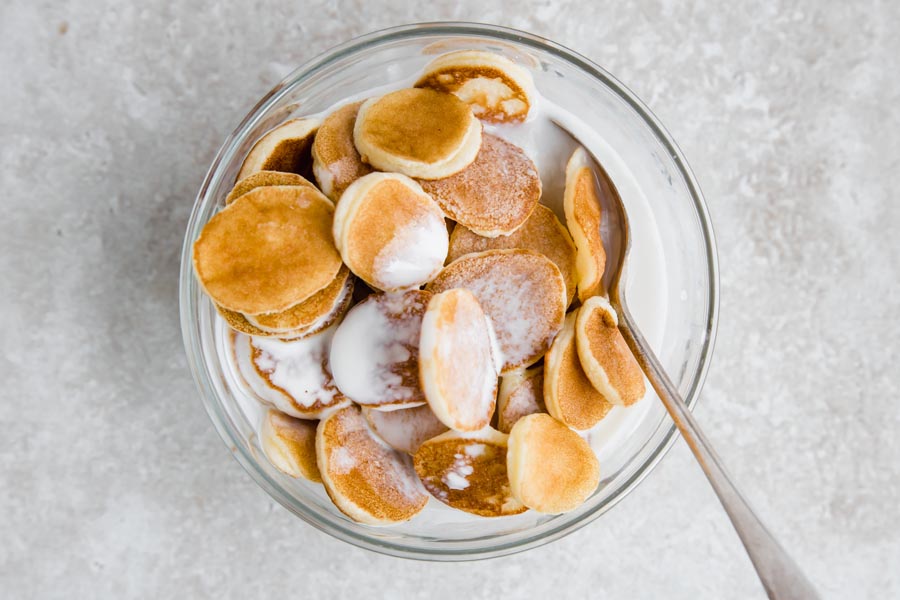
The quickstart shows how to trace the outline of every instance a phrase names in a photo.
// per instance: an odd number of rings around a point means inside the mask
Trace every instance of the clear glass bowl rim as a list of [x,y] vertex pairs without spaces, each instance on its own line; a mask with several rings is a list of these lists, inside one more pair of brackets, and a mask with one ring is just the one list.
[[439,561],[460,561],[499,557],[531,549],[556,540],[590,523],[615,505],[643,480],[667,452],[678,436],[677,428],[671,423],[662,441],[626,482],[605,501],[575,521],[561,524],[547,531],[472,551],[455,544],[449,547],[412,548],[382,538],[366,536],[333,522],[325,522],[289,495],[263,471],[255,467],[258,458],[248,451],[242,437],[226,415],[204,364],[196,318],[196,282],[192,273],[191,246],[202,225],[199,221],[201,210],[220,165],[229,163],[243,138],[266,112],[297,84],[345,57],[383,43],[422,35],[475,36],[513,42],[547,52],[570,63],[597,80],[614,92],[638,114],[668,151],[688,188],[698,217],[705,247],[709,284],[709,309],[706,327],[706,342],[701,353],[698,367],[684,400],[693,411],[708,371],[714,347],[719,313],[719,278],[715,237],[708,209],[698,184],[683,154],[661,123],[636,95],[603,68],[568,48],[537,35],[497,25],[462,22],[427,22],[397,26],[368,33],[333,47],[297,68],[261,99],[223,143],[209,169],[195,201],[182,248],[179,291],[181,327],[187,359],[205,408],[219,435],[241,465],[261,488],[288,510],[318,529],[336,538],[362,548],[397,557]]

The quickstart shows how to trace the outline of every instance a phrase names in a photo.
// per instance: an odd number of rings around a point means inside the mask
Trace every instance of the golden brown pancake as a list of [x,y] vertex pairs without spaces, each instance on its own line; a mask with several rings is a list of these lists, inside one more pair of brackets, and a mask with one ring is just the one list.
[[419,347],[422,319],[431,297],[428,291],[412,290],[401,294],[373,294],[351,309],[337,329],[331,348],[331,367],[338,388],[360,405],[371,407],[398,408],[422,405],[425,401],[419,378]]
[[316,188],[313,184],[300,175],[294,173],[290,173],[275,171],[259,171],[248,176],[238,182],[227,196],[225,200],[226,205],[230,204],[239,197],[248,192],[259,187],[274,186],[306,186]]
[[432,410],[439,420],[452,429],[459,431],[477,431],[489,425],[494,410],[497,388],[497,368],[494,348],[495,344],[487,318],[473,293],[463,289],[452,289],[432,296],[422,322],[419,351],[419,369],[421,386]]
[[217,305],[214,305],[219,315],[232,330],[249,335],[263,337],[270,337],[282,339],[294,339],[302,337],[305,333],[306,329],[300,329],[293,331],[281,333],[276,333],[268,331],[264,331],[255,326],[247,320],[246,316],[238,312],[226,309]]
[[298,340],[283,340],[238,334],[234,338],[234,354],[238,369],[253,395],[262,402],[273,406],[282,412],[297,418],[314,419],[335,408],[349,404],[349,400],[335,386],[328,364],[328,354],[333,333],[333,328],[310,337]]
[[325,118],[318,130],[312,147],[313,169],[317,181],[324,194],[336,203],[345,189],[355,180],[371,172],[372,168],[363,162],[353,142],[353,131],[359,109],[363,102],[357,102],[343,106]]
[[335,214],[333,231],[336,244],[344,261],[353,273],[368,283],[371,287],[387,291],[395,291],[418,287],[431,279],[441,268],[446,257],[449,240],[443,216],[437,204],[411,178],[392,173],[372,173],[355,181],[344,193]]
[[576,290],[575,247],[568,232],[550,209],[539,203],[524,224],[511,234],[491,238],[480,236],[464,226],[458,226],[452,231],[447,261],[452,261],[466,254],[481,252],[493,249],[503,249],[520,248],[538,252],[548,257],[560,270],[565,281],[567,293],[567,305],[571,303]]
[[542,186],[536,167],[529,157],[518,147],[497,136],[484,134],[480,151],[471,164],[456,174],[440,179],[419,181],[424,190],[433,196],[448,217],[482,236],[491,237],[511,234],[524,224],[536,207],[541,195]]
[[609,403],[628,406],[643,398],[645,394],[644,376],[640,367],[618,328],[617,315],[606,299],[602,297],[591,297],[579,308],[576,320],[576,342],[579,358],[585,373],[594,387]]
[[283,334],[287,332],[304,331],[315,326],[320,330],[328,326],[342,316],[349,307],[349,303],[352,296],[354,278],[346,267],[341,265],[338,274],[331,283],[302,302],[282,312],[245,316],[248,322],[261,330],[277,334]]
[[493,325],[502,358],[502,374],[531,365],[544,355],[563,323],[566,304],[566,291],[564,279],[555,264],[542,254],[522,249],[505,249],[466,255],[447,265],[427,287],[435,293],[455,288],[465,288],[473,293]]
[[511,496],[507,467],[507,435],[486,427],[483,431],[465,434],[451,431],[424,442],[414,456],[415,469],[426,489],[437,499],[451,507],[485,517],[507,516],[524,512],[527,508]]
[[357,406],[350,406],[332,414],[320,422],[317,430],[316,443],[317,461],[326,490],[334,503],[341,511],[355,521],[371,525],[386,525],[409,520],[423,509],[428,499],[415,473],[409,456],[391,448],[374,435]]
[[311,149],[313,140],[320,123],[318,119],[301,118],[288,121],[265,134],[253,147],[244,161],[237,177],[239,181],[258,171],[279,171],[299,174],[308,179],[312,177],[312,166]]
[[434,414],[430,407],[426,404],[418,407],[387,411],[368,408],[363,408],[363,413],[373,430],[382,440],[395,449],[410,454],[414,454],[423,442],[449,430]]
[[544,374],[544,400],[548,413],[566,425],[578,430],[585,430],[594,426],[608,413],[612,406],[593,386],[582,368],[576,348],[575,333],[576,313],[572,312],[566,318],[564,326],[557,336],[545,357]]
[[364,102],[359,110],[354,128],[354,143],[363,160],[379,170],[396,172],[412,177],[431,179],[446,177],[463,169],[473,161],[481,144],[481,125],[467,104],[452,95],[428,89],[411,88],[399,90]]
[[275,410],[268,410],[264,416],[260,436],[260,440],[263,451],[271,463],[281,471],[294,478],[302,478],[315,482],[321,482],[321,477],[317,466],[315,445],[317,421],[297,419]]
[[416,85],[452,93],[469,104],[477,117],[492,123],[517,123],[526,119],[535,94],[533,81],[529,72],[501,55],[477,50],[464,50],[443,54],[430,63]]
[[[602,217],[597,178],[587,154],[583,148],[577,148],[568,162],[566,169],[566,180],[564,198],[564,207],[567,225],[572,236],[577,250],[576,266],[578,279],[578,298],[583,301],[592,296],[604,294],[603,279],[606,257],[600,230]],[[606,180],[601,178],[606,184],[605,193],[612,193]]]
[[570,511],[581,505],[597,488],[600,476],[599,463],[593,451],[586,441],[570,429],[547,414],[533,414],[519,419],[509,436],[507,460],[512,495],[528,507],[542,513],[556,514]]
[[499,392],[497,404],[497,429],[504,433],[509,433],[516,421],[527,415],[546,411],[543,399],[543,366],[514,371],[502,377]]
[[305,300],[333,281],[341,265],[341,258],[334,244],[331,232],[334,209],[332,203],[320,193],[312,188],[299,186],[271,186],[257,188],[243,195],[212,218],[203,228],[193,247],[193,264],[196,275],[203,288],[216,304],[224,308],[246,314],[256,314],[282,311]]

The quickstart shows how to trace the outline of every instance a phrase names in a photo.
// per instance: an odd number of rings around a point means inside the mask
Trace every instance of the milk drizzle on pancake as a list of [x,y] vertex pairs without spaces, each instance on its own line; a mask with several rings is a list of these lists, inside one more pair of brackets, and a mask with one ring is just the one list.
[[[395,232],[394,236],[375,258],[373,265],[375,275],[379,281],[394,289],[401,289],[409,286],[409,282],[426,281],[433,273],[435,264],[440,265],[446,257],[447,251],[446,223],[434,219],[420,218]],[[413,255],[408,252],[411,247],[417,249]]]
[[473,293],[492,322],[503,357],[502,373],[535,363],[546,351],[562,325],[566,303],[566,286],[558,267],[542,254],[522,249],[501,249],[466,255],[447,266],[429,285],[428,289],[438,293],[453,288],[465,288]]
[[425,399],[419,386],[417,360],[421,320],[431,293],[415,290],[404,293],[372,295],[349,312],[337,330],[331,348],[331,365],[338,388],[357,403],[368,406],[377,406],[383,409],[400,408],[423,404]]
[[328,409],[350,402],[335,386],[327,363],[330,343],[334,329],[328,329],[314,336],[300,340],[288,341],[238,334],[234,335],[234,354],[239,372],[259,400],[272,405],[288,415],[299,418],[317,418]]

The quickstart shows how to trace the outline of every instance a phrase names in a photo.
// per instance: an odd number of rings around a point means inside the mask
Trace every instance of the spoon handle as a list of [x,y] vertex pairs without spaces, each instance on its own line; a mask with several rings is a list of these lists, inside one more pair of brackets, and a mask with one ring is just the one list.
[[708,441],[679,393],[638,329],[634,326],[632,318],[625,306],[619,306],[619,329],[642,369],[699,462],[745,547],[769,598],[780,600],[803,600],[819,598],[818,594],[799,568],[757,516],[730,479],[719,458]]

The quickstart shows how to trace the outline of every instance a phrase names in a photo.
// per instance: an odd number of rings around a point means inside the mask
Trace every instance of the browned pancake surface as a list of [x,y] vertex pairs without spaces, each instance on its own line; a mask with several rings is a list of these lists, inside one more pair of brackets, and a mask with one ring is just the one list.
[[506,249],[519,248],[531,250],[543,254],[556,264],[562,274],[566,284],[568,304],[572,302],[576,289],[575,247],[568,232],[550,209],[539,203],[523,225],[512,233],[491,238],[482,236],[463,226],[458,226],[453,229],[450,239],[450,244],[447,261],[451,262],[466,254],[481,252],[494,249]]
[[532,414],[519,420],[510,433],[508,461],[512,491],[515,497],[528,507],[543,513],[556,514],[572,510],[581,505],[598,486],[600,473],[597,459],[588,443],[576,433],[547,414]]
[[421,445],[414,457],[415,468],[426,489],[436,498],[451,507],[481,516],[491,517],[517,514],[525,511],[526,507],[511,497],[507,465],[506,435],[487,430],[464,437],[451,432],[427,441]]
[[291,186],[293,185],[315,187],[310,181],[300,175],[293,173],[274,171],[259,171],[248,176],[238,182],[227,196],[225,202],[226,205],[231,204],[234,200],[250,191],[259,187],[274,186]]
[[492,235],[512,233],[525,222],[537,205],[541,195],[541,183],[536,167],[529,157],[518,147],[495,135],[483,134],[481,148],[472,163],[460,172],[442,179],[420,181],[423,189],[434,197],[449,218],[475,231]]
[[421,488],[409,457],[389,447],[374,436],[357,406],[351,406],[337,412],[319,423],[316,446],[318,463],[327,492],[339,509],[356,521],[376,525],[389,524],[408,520],[422,510],[427,502],[427,496]]
[[245,194],[209,221],[194,244],[193,259],[195,272],[203,288],[216,304],[233,311],[249,314],[281,311],[301,302],[333,281],[342,263],[331,234],[333,207],[328,199],[309,187],[270,186],[257,188]]
[[387,94],[371,105],[359,132],[372,144],[390,155],[424,163],[439,162],[455,154],[459,149],[470,125],[471,108],[453,95],[427,89],[409,88]]

